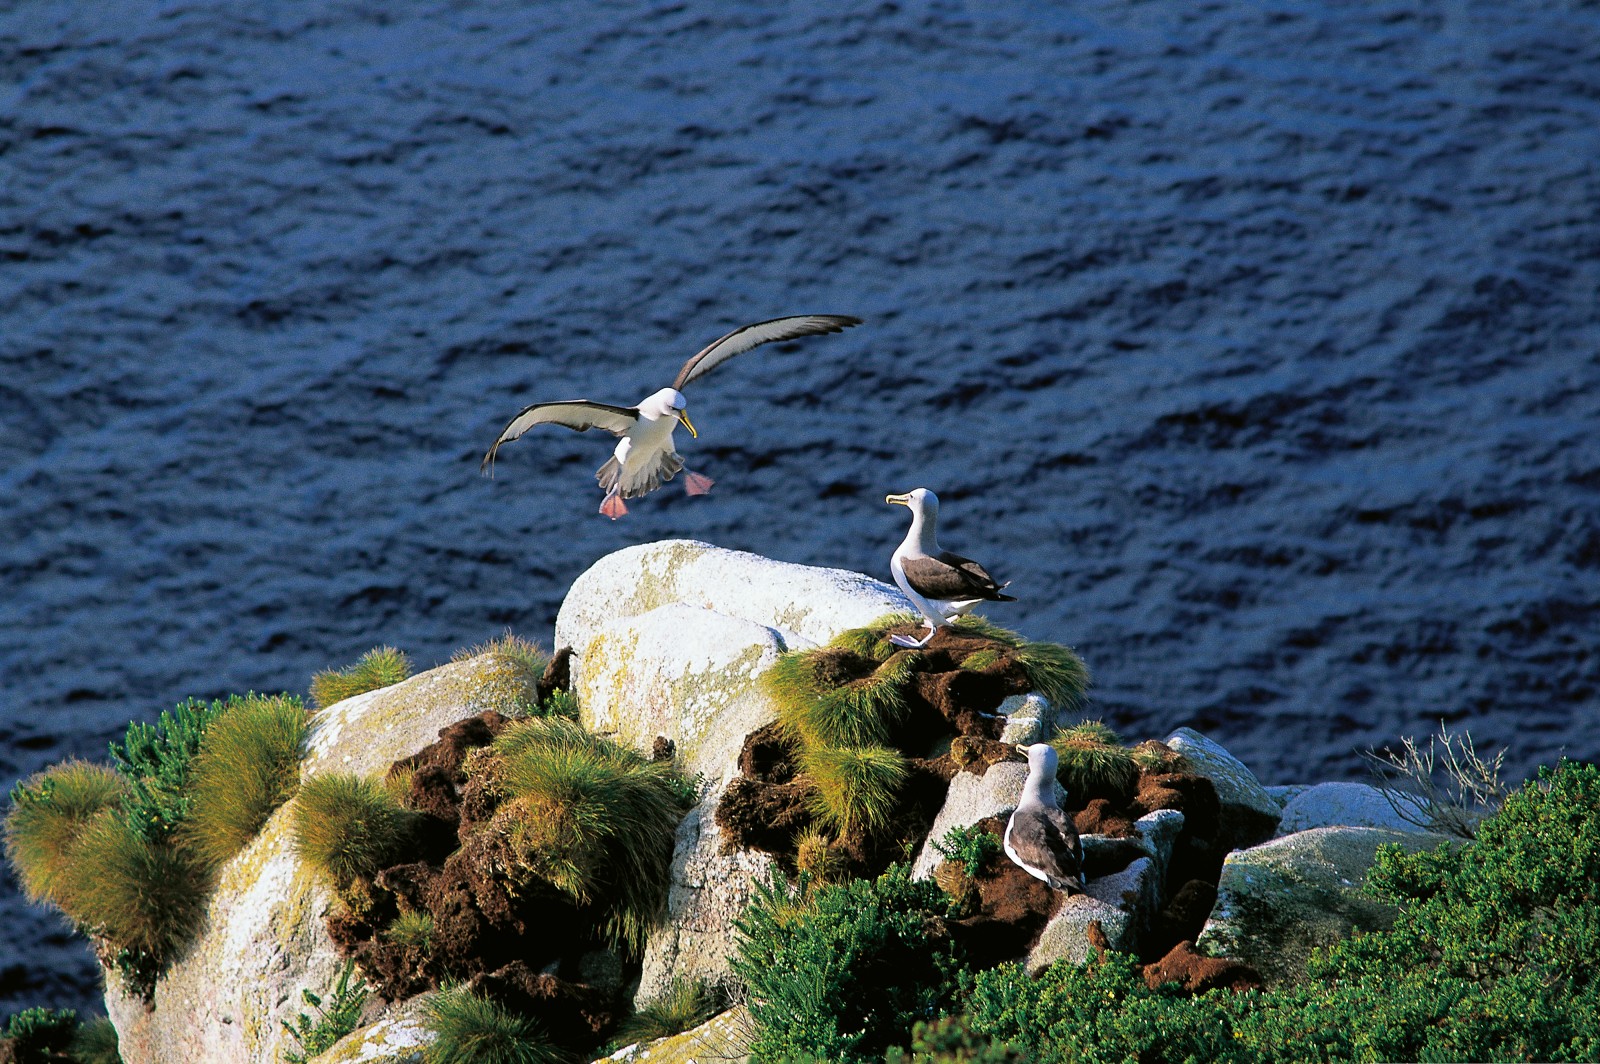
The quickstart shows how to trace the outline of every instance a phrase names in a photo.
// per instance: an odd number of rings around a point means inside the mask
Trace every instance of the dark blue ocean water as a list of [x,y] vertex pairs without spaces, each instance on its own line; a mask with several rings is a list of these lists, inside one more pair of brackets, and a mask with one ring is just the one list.
[[[1516,777],[1560,755],[1595,758],[1600,612],[1600,5],[1539,0],[986,3],[264,3],[17,0],[0,11],[0,770],[8,782],[68,755],[98,756],[126,724],[189,696],[303,687],[311,673],[388,641],[428,665],[508,627],[544,641],[570,581],[606,551],[672,535],[883,576],[906,516],[881,498],[923,484],[942,494],[946,546],[982,558],[1020,597],[992,618],[1080,649],[1096,673],[1096,711],[1133,739],[1191,724],[1220,738],[1271,783],[1362,776],[1356,749],[1431,732],[1441,717],[1502,748]],[[610,442],[546,428],[507,448],[491,483],[475,467],[499,427],[527,401],[581,396],[629,404],[669,381],[682,359],[734,324],[795,312],[857,313],[863,328],[743,357],[692,387],[690,464],[719,480],[710,498],[687,499],[675,484],[607,523],[591,478]],[[22,905],[9,881],[0,893],[0,1009],[91,1000],[93,966],[55,918]]]

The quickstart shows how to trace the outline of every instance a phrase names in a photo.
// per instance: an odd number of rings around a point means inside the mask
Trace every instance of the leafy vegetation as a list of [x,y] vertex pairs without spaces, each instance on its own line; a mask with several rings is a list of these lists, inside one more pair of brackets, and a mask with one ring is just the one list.
[[183,841],[207,867],[218,867],[248,845],[274,810],[295,793],[310,718],[299,699],[289,694],[269,697],[252,695],[230,701],[205,730],[191,768],[189,817],[180,830]]
[[412,673],[412,665],[406,654],[392,647],[380,646],[369,651],[355,664],[342,669],[333,669],[315,673],[310,686],[311,703],[314,708],[323,709],[345,699],[396,684],[408,678]]
[[626,1045],[672,1036],[695,1027],[708,1020],[718,1012],[721,1005],[720,996],[702,981],[679,977],[674,979],[660,996],[640,1008],[620,1025],[612,1039],[616,1044]]
[[330,1048],[343,1036],[355,1030],[359,1023],[360,1014],[369,992],[363,980],[357,980],[352,984],[355,968],[354,962],[348,962],[342,967],[336,984],[325,998],[306,988],[301,991],[303,1001],[315,1011],[315,1016],[303,1011],[299,1013],[294,1024],[280,1020],[284,1031],[293,1037],[299,1049],[285,1051],[284,1057],[288,1064],[303,1064]]
[[931,883],[911,881],[905,866],[895,866],[876,880],[791,889],[780,877],[758,887],[754,900],[738,923],[738,953],[732,965],[747,987],[749,1009],[758,1029],[751,1051],[754,1060],[817,1059],[846,1063],[876,1060],[906,1037],[915,1021],[930,1018],[950,1002],[960,964],[954,944],[939,934],[937,917],[946,911],[942,893]]
[[35,1007],[26,1009],[11,1016],[7,1022],[2,1036],[10,1042],[11,1059],[21,1064],[34,1064],[60,1058],[70,1047],[79,1023],[74,1009],[57,1010]]
[[547,1041],[537,1024],[512,1012],[496,1002],[458,986],[444,989],[433,995],[425,1005],[426,1023],[436,1038],[425,1051],[426,1064],[556,1064],[564,1060],[564,1055]]
[[191,806],[190,777],[205,729],[236,700],[230,697],[229,702],[189,700],[163,713],[156,724],[130,723],[123,744],[111,743],[110,754],[117,769],[130,781],[131,793],[127,806],[130,822],[142,835],[154,841],[166,839],[188,818]]
[[974,825],[952,827],[942,840],[938,840],[933,843],[935,850],[947,860],[960,863],[967,878],[977,876],[987,862],[1001,852],[1001,841],[988,832]]
[[295,853],[349,903],[349,888],[375,875],[409,838],[416,819],[380,781],[347,773],[328,773],[311,777],[301,784],[293,811],[292,828]]
[[491,823],[506,836],[519,864],[512,877],[539,878],[581,903],[601,906],[603,928],[613,941],[637,951],[664,904],[677,825],[692,803],[681,774],[667,762],[652,761],[614,742],[588,733],[578,723],[559,716],[518,720],[497,737],[487,756],[472,759],[469,771],[488,780],[506,797]]
[[66,895],[79,839],[90,822],[103,812],[120,806],[128,791],[127,779],[107,767],[72,759],[49,768],[16,785],[10,793],[10,808],[4,824],[5,849],[27,896],[35,902],[48,902],[66,911],[69,906]]

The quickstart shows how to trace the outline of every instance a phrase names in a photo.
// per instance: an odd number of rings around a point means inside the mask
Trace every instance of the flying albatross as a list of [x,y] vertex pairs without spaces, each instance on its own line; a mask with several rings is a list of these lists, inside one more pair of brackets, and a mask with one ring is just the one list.
[[1003,847],[1008,857],[1021,868],[1054,889],[1077,893],[1086,886],[1082,865],[1082,847],[1073,821],[1056,802],[1055,782],[1058,760],[1057,752],[1046,742],[1016,748],[1027,755],[1029,770],[1018,805],[1008,821],[1003,838]]
[[907,535],[891,557],[890,567],[896,583],[925,617],[930,632],[920,641],[899,634],[891,635],[890,640],[901,647],[918,648],[926,645],[938,627],[947,624],[950,618],[964,614],[982,601],[1015,601],[1015,597],[1001,594],[1002,589],[1010,584],[998,584],[978,562],[939,548],[935,528],[940,503],[935,493],[925,488],[918,488],[906,494],[886,496],[886,503],[906,505],[914,515]]
[[482,460],[480,471],[492,476],[497,450],[539,424],[559,424],[580,432],[598,427],[619,438],[612,458],[597,471],[596,479],[606,494],[598,512],[615,520],[628,512],[624,500],[643,496],[684,470],[687,494],[705,495],[715,483],[710,477],[687,470],[673,443],[673,432],[680,422],[696,439],[698,434],[687,416],[683,388],[727,360],[763,344],[819,334],[835,333],[862,322],[859,318],[841,315],[797,315],[746,325],[719,338],[685,362],[672,386],[658,390],[631,408],[583,400],[540,403],[528,406],[509,422]]

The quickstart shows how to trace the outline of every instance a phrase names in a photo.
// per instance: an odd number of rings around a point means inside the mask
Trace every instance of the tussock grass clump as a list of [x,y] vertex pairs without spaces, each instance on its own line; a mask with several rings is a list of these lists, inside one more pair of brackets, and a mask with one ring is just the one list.
[[301,784],[293,812],[292,827],[296,854],[335,890],[344,893],[355,881],[368,879],[394,857],[411,835],[415,815],[404,808],[380,781],[347,773],[330,773],[310,778]]
[[4,824],[4,848],[30,901],[49,902],[64,910],[63,889],[72,879],[70,871],[80,837],[91,821],[104,811],[119,806],[128,793],[127,780],[108,767],[72,759],[45,770],[14,786],[10,795],[11,805]]
[[434,925],[433,916],[427,912],[414,910],[401,913],[383,932],[383,937],[392,942],[426,952],[431,948]]
[[675,978],[661,995],[637,1010],[619,1026],[613,1040],[622,1045],[647,1042],[676,1035],[704,1023],[719,1011],[720,997],[701,980],[692,980],[680,976]]
[[379,646],[369,651],[355,664],[342,669],[331,669],[314,674],[310,687],[311,705],[317,709],[323,709],[345,699],[396,684],[408,678],[412,673],[412,665],[407,655],[393,647]]
[[1072,710],[1081,704],[1090,682],[1087,666],[1072,648],[1053,643],[1027,641],[1017,633],[1001,627],[980,616],[970,614],[951,620],[952,627],[963,634],[982,636],[1014,649],[1017,662],[1022,668],[1032,688],[1060,709]]
[[74,1036],[69,1054],[76,1064],[122,1064],[117,1033],[114,1025],[110,1019],[102,1017],[83,1022]]
[[192,767],[190,817],[180,830],[181,839],[207,866],[218,867],[249,844],[273,811],[292,796],[296,788],[310,719],[299,698],[291,695],[261,696],[252,695],[229,703],[224,712],[207,727]]
[[499,654],[517,661],[522,667],[536,677],[540,676],[548,663],[548,657],[538,645],[514,634],[508,629],[500,637],[469,647],[459,649],[452,654],[451,662],[460,662],[491,653]]
[[907,612],[886,615],[864,627],[846,630],[833,638],[827,645],[882,663],[903,649],[890,642],[888,636],[894,629],[910,625],[920,625],[922,620],[920,615]]
[[1059,759],[1057,778],[1068,795],[1082,800],[1101,796],[1120,802],[1132,797],[1138,785],[1140,768],[1131,751],[1116,744],[1116,734],[1100,721],[1084,721],[1058,734],[1051,742]]
[[475,759],[472,770],[509,799],[494,816],[528,874],[545,881],[584,905],[599,901],[604,907],[603,930],[615,942],[637,950],[664,903],[676,828],[686,810],[684,781],[670,763],[652,761],[614,742],[588,733],[576,722],[560,716],[519,720],[495,738],[492,757]]
[[424,1005],[425,1022],[436,1038],[424,1051],[426,1064],[560,1064],[566,1057],[547,1040],[538,1025],[530,1019],[517,1015],[496,1002],[457,986],[444,989],[431,996]]
[[993,648],[987,648],[968,655],[960,662],[960,667],[965,670],[981,672],[990,668],[999,663],[1003,654],[998,650]]
[[834,840],[818,828],[811,828],[799,834],[795,844],[795,860],[797,871],[808,877],[808,881],[816,883],[832,883],[841,879],[845,870],[845,863]]
[[160,970],[178,956],[194,935],[204,916],[211,883],[206,867],[190,853],[166,840],[150,838],[117,810],[109,810],[96,817],[82,833],[67,872],[63,908],[75,921]]
[[786,654],[761,677],[761,683],[778,708],[780,721],[786,732],[802,746],[850,747],[883,744],[887,739],[891,727],[903,718],[907,710],[905,691],[914,674],[923,666],[923,655],[911,651],[896,654],[863,677],[852,676],[848,671],[847,651],[825,650]]
[[899,791],[909,772],[905,757],[897,751],[883,746],[817,747],[804,750],[800,756],[800,767],[816,789],[811,810],[823,824],[845,833],[861,829],[875,831],[885,826],[896,808]]

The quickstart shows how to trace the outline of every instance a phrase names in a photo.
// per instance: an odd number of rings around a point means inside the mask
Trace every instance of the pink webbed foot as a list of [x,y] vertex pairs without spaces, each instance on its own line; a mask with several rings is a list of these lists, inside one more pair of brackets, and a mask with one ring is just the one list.
[[715,482],[712,478],[701,474],[685,470],[685,486],[687,494],[691,496],[697,496],[709,493]]
[[599,513],[615,520],[628,513],[628,509],[619,493],[609,493],[605,498],[599,509]]

